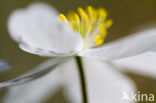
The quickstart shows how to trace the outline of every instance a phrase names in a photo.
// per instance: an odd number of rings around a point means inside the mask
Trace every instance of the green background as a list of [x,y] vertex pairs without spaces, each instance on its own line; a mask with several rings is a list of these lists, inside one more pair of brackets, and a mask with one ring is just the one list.
[[[41,57],[27,53],[19,49],[17,43],[14,42],[10,37],[7,28],[7,22],[9,14],[18,8],[22,8],[25,7],[31,3],[38,1],[44,2],[48,3],[53,6],[59,11],[62,13],[67,13],[67,12],[72,10],[76,10],[77,7],[85,7],[89,5],[91,5],[94,7],[103,7],[108,11],[109,15],[109,17],[113,19],[114,23],[112,27],[109,31],[109,35],[106,41],[107,42],[108,42],[127,35],[133,31],[138,26],[150,23],[154,23],[156,19],[156,0],[39,0],[0,0],[0,59],[9,60],[12,64],[12,68],[8,71],[7,71],[2,74],[0,74],[0,82],[2,82],[16,77],[31,70],[34,67],[43,61],[47,59],[48,58]],[[138,88],[138,90],[144,93],[154,93],[156,96],[156,79],[153,79],[149,77],[146,77],[142,75],[134,73],[125,73],[134,81]],[[67,103],[65,99],[62,94],[62,90],[60,90],[56,95],[50,98],[44,103]],[[1,91],[0,92],[0,103],[4,95],[7,90],[5,89]]]

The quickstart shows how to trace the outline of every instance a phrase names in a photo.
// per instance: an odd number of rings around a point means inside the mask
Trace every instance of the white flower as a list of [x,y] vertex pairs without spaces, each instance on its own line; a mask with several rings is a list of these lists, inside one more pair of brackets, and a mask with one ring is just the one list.
[[10,69],[10,64],[7,62],[3,60],[0,60],[0,72],[2,72],[8,69],[9,67]]
[[[77,15],[75,20],[69,18],[66,20],[65,16],[61,14],[60,17],[62,21],[61,23],[58,19],[58,13],[52,8],[46,5],[42,4],[36,4],[28,7],[27,9],[15,11],[10,17],[8,23],[9,31],[12,37],[18,42],[20,46],[23,50],[34,54],[53,57],[54,56],[71,56],[75,55],[102,60],[115,59],[136,55],[153,49],[156,44],[156,29],[154,28],[147,30],[142,31],[135,34],[115,41],[110,43],[103,44],[105,38],[107,33],[107,29],[111,24],[111,20],[106,20],[106,13],[102,8],[101,11],[97,13],[97,15],[102,15],[102,17],[97,18],[91,16],[94,15],[94,9],[92,8],[88,14],[80,7],[79,10],[81,16],[81,20],[78,15],[73,13],[69,16]],[[89,19],[88,15],[91,15],[90,20]]]
[[[21,49],[28,52],[42,56],[57,57],[80,56],[84,57],[97,59],[102,60],[106,60],[117,59],[130,56],[136,55],[150,50],[154,50],[156,43],[156,29],[154,28],[147,30],[145,30],[113,42],[104,44],[104,40],[107,34],[107,29],[112,23],[112,21],[106,19],[107,14],[104,9],[96,9],[98,12],[94,9],[88,6],[88,14],[81,8],[78,9],[80,17],[74,13],[69,13],[70,16],[66,18],[63,14],[60,14],[60,17],[58,21],[58,13],[52,8],[47,5],[43,4],[35,4],[30,6],[26,9],[16,11],[10,16],[8,24],[10,34],[19,44]],[[74,103],[81,103],[81,97],[79,88],[79,79],[75,67],[75,63],[71,60],[56,69],[43,77],[29,83],[21,85],[11,88],[4,100],[5,103],[13,103],[11,102],[20,103],[40,103],[53,91],[62,86],[65,86],[65,92],[70,101]],[[130,101],[121,101],[122,93],[124,90],[129,94],[135,90],[132,83],[127,79],[121,75],[117,72],[111,69],[110,65],[103,63],[100,61],[96,61],[84,59],[86,75],[87,83],[89,98],[89,103],[105,103],[130,103]],[[95,14],[99,15],[96,18]]]

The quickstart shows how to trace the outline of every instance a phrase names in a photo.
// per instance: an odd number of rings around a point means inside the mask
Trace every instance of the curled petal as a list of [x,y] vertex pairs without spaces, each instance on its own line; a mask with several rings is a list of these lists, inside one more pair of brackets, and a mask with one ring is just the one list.
[[19,43],[21,48],[25,51],[35,54],[46,56],[50,56],[67,55],[71,55],[81,50],[83,46],[83,42],[81,36],[76,33],[72,30],[64,23],[60,22],[57,18],[58,14],[55,9],[54,9],[46,4],[41,3],[37,3],[29,6],[28,8],[14,11],[10,16],[9,19],[8,25],[9,31],[12,37],[15,40]]
[[150,50],[154,47],[155,47],[156,43],[156,28],[151,28],[137,33],[124,38],[118,40],[107,44],[104,44],[103,46],[96,48],[92,48],[94,49],[87,50],[79,54],[80,55],[86,57],[97,59],[104,60],[117,59],[132,56],[137,55],[141,53],[143,53]]
[[0,89],[5,88],[6,88],[16,85],[22,84],[33,80],[43,76],[52,70],[57,66],[59,65],[57,64],[59,64],[65,60],[65,57],[64,59],[60,58],[55,58],[57,59],[47,61],[37,67],[31,72],[23,75],[14,79],[1,83],[0,84]]
[[19,85],[9,88],[9,89],[3,100],[3,103],[42,103],[48,98],[52,95],[55,94],[56,91],[60,88],[61,88],[61,76],[59,76],[60,72],[60,69],[56,68],[56,69],[43,76],[42,78],[39,78],[33,81],[23,84]]

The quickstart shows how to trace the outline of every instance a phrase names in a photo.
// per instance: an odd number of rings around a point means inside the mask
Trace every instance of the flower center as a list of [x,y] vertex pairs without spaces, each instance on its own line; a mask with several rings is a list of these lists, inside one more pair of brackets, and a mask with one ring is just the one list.
[[84,47],[86,48],[90,48],[99,46],[103,44],[105,39],[107,35],[107,29],[112,25],[113,21],[110,19],[107,20],[106,17],[107,17],[107,13],[105,9],[101,8],[96,9],[91,6],[88,6],[85,10],[82,8],[78,8],[78,13],[74,12],[76,11],[69,12],[66,16],[62,14],[59,15],[59,20],[66,23],[67,24],[75,31],[79,33],[82,37],[84,41]]

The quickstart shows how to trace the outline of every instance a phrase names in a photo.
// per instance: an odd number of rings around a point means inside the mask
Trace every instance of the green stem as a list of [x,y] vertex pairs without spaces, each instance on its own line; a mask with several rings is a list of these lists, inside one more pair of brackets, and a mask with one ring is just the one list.
[[81,88],[82,95],[83,99],[83,102],[81,103],[88,103],[87,91],[86,86],[85,75],[84,71],[81,57],[76,56],[75,58],[78,68],[80,78]]

